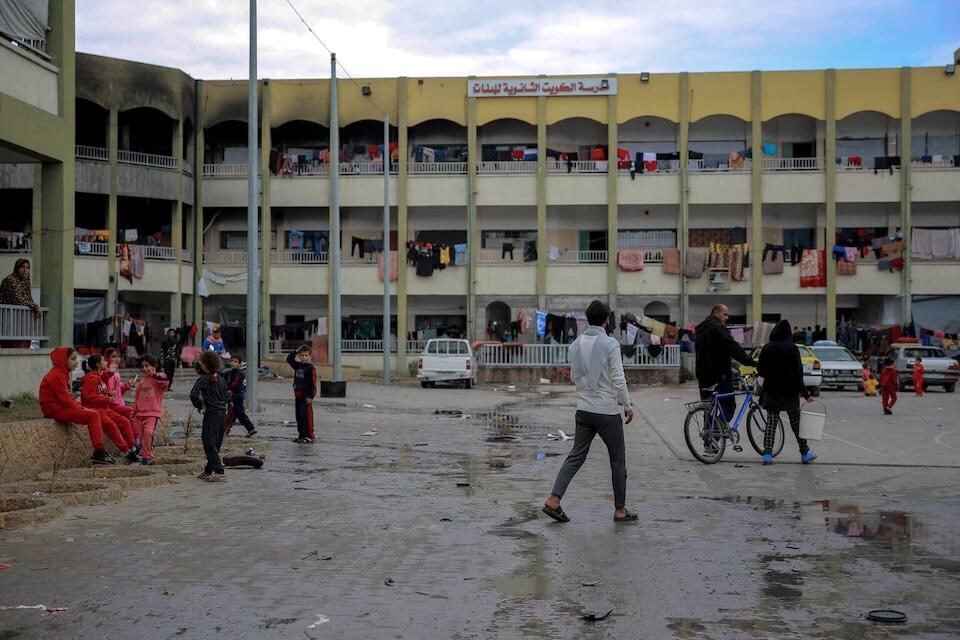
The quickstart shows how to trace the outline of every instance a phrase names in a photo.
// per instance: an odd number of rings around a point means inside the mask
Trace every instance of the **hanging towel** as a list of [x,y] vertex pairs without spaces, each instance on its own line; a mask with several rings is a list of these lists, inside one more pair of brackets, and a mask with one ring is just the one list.
[[549,248],[549,261],[554,262],[559,261],[561,257],[561,250],[558,246],[551,245]]
[[730,276],[733,281],[742,281],[744,278],[744,250],[741,245],[737,245],[730,251],[729,266],[729,272]]
[[466,265],[467,261],[467,244],[455,244],[454,247],[454,266],[462,266]]
[[706,266],[709,250],[707,247],[690,247],[687,251],[686,262],[684,269],[684,273],[687,277],[694,278],[700,278]]
[[539,309],[536,309],[536,335],[541,337],[545,336],[546,332],[547,318],[547,312]]
[[[397,258],[398,252],[394,251],[391,251],[390,256],[390,281],[395,283],[398,279],[398,266]],[[378,259],[378,274],[379,280],[382,284],[384,281],[384,254],[381,252]]]
[[800,285],[802,288],[811,287],[826,287],[826,254],[824,250],[807,249],[803,251],[800,264]]
[[858,253],[856,248],[848,247],[846,249],[846,259],[836,262],[837,276],[855,276],[857,273],[857,265]]
[[935,259],[950,259],[954,257],[956,253],[954,245],[954,235],[952,230],[935,230],[931,232],[931,239],[932,257]]
[[772,156],[776,155],[777,151],[777,145],[773,143],[762,143],[761,147],[763,154],[768,156]]
[[784,270],[785,251],[772,251],[767,256],[762,259],[762,274],[782,274]]
[[675,275],[680,273],[680,251],[676,248],[668,248],[663,250],[662,255],[662,272],[665,274],[670,274]]
[[618,254],[618,264],[621,270],[626,271],[641,271],[644,267],[644,250],[640,249],[630,249],[626,250],[620,250]]
[[911,236],[911,254],[914,259],[933,259],[933,241],[932,230],[923,228],[913,228]]

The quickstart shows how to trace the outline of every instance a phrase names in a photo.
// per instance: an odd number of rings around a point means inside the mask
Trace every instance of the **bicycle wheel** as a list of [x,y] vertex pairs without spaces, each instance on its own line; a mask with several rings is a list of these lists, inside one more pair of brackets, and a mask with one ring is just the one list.
[[701,462],[707,464],[717,463],[722,457],[727,443],[722,432],[722,425],[711,409],[701,408],[689,412],[685,420],[684,429],[685,438],[688,448],[694,457]]
[[[751,445],[758,455],[763,455],[763,446],[765,433],[767,425],[766,420],[766,413],[758,406],[754,406],[749,411],[747,415],[747,433]],[[784,428],[781,417],[778,412],[776,423],[776,432],[772,454],[775,458],[781,452],[784,446],[785,436]]]

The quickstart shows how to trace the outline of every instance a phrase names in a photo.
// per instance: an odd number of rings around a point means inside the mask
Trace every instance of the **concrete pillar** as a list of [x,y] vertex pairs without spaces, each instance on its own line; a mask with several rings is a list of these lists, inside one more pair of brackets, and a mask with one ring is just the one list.
[[397,376],[409,376],[409,371],[406,365],[406,338],[408,330],[408,301],[407,297],[408,279],[408,269],[405,259],[405,245],[408,235],[408,135],[407,112],[407,77],[399,77],[398,82],[398,165],[397,188],[397,237],[398,241],[397,252],[398,269],[397,296],[397,335],[398,339],[395,372]]
[[[611,309],[617,309],[617,275],[618,227],[618,163],[617,158],[618,138],[617,95],[609,95],[607,99],[607,128],[608,160],[607,183],[607,214],[608,238],[607,287],[608,303]],[[615,76],[611,76],[611,80],[615,81]]]
[[[476,97],[467,97],[467,144],[468,148],[467,229],[468,259],[467,332],[467,338],[472,341],[477,338],[476,320],[477,316],[476,299],[477,261],[479,253],[479,241],[480,237],[477,220],[477,170],[480,154],[477,139],[477,130]],[[471,76],[467,81],[471,83],[475,77]]]
[[[194,198],[192,235],[193,239],[193,294],[191,298],[191,305],[190,322],[200,329],[202,324],[203,312],[203,299],[197,293],[197,284],[202,273],[204,244],[203,232],[204,224],[203,195],[203,173],[205,137],[204,132],[203,110],[201,106],[203,104],[204,86],[202,81],[196,81],[195,90],[195,105],[194,109],[195,135],[193,142],[194,146]],[[201,342],[202,331],[198,331],[197,336],[192,339],[193,346],[198,346]]]
[[751,299],[751,323],[759,323],[762,319],[762,296],[761,267],[760,262],[762,242],[762,156],[760,148],[762,141],[762,106],[761,102],[762,80],[761,72],[756,70],[752,72],[752,93],[751,144],[753,151],[753,157],[751,165],[751,219],[750,260]]
[[680,191],[679,197],[678,243],[680,250],[681,272],[679,276],[680,280],[680,298],[681,326],[685,326],[690,322],[688,291],[686,277],[683,273],[688,243],[689,209],[689,174],[688,167],[690,104],[689,76],[687,72],[680,73],[679,96],[679,160],[680,164],[679,187]]
[[[825,232],[827,244],[825,250],[830,251],[836,234],[836,164],[834,160],[836,156],[836,71],[829,68],[826,72],[825,92],[825,153],[824,157],[825,175]],[[826,330],[828,339],[835,340],[837,319],[836,298],[836,263],[828,253],[827,263]]]
[[31,255],[31,283],[33,287],[42,287],[42,254],[41,250],[42,216],[42,185],[43,177],[42,164],[33,164],[34,169],[32,195],[32,219],[31,224],[32,240]]
[[906,247],[902,253],[904,263],[901,288],[902,302],[902,324],[909,324],[912,320],[912,260],[910,251],[912,230],[912,168],[910,160],[912,153],[912,112],[911,89],[911,67],[904,67],[901,71],[901,127],[900,131],[901,145],[900,149],[901,165],[900,175],[901,179],[901,204],[900,208],[901,216],[900,224]]
[[[260,111],[260,179],[261,193],[260,218],[261,231],[260,244],[260,268],[259,272],[261,280],[260,295],[261,306],[259,316],[260,325],[257,329],[259,337],[260,353],[261,359],[269,353],[269,334],[271,303],[270,284],[272,221],[272,201],[271,194],[272,188],[271,173],[269,169],[269,159],[272,142],[271,96],[269,80],[262,80],[260,85],[261,89]],[[278,249],[282,240],[278,238]]]
[[40,243],[43,249],[43,259],[40,270],[41,290],[41,305],[49,309],[45,323],[45,330],[51,346],[73,343],[73,303],[74,281],[74,237],[75,215],[74,205],[75,173],[73,154],[62,162],[43,163],[41,194],[42,202]]
[[171,296],[170,317],[170,325],[174,327],[180,326],[182,319],[182,293],[181,288],[183,264],[183,206],[181,188],[182,181],[183,129],[183,114],[175,123],[173,129],[173,152],[177,160],[178,169],[177,174],[178,187],[176,200],[172,204],[171,227],[171,246],[173,247],[174,261],[176,265],[176,282],[174,287],[175,291]]
[[[106,308],[109,315],[114,316],[116,313],[118,297],[117,255],[118,218],[118,109],[110,108],[108,117],[107,136],[108,159],[109,165],[109,183],[107,221],[106,227],[109,231],[107,254],[108,275]],[[119,335],[119,323],[115,320],[110,329],[110,333],[115,340]]]
[[537,171],[536,190],[537,224],[537,265],[536,290],[538,307],[546,309],[546,289],[547,267],[549,255],[549,245],[547,241],[546,169],[546,151],[547,147],[546,126],[546,97],[541,95],[537,97]]

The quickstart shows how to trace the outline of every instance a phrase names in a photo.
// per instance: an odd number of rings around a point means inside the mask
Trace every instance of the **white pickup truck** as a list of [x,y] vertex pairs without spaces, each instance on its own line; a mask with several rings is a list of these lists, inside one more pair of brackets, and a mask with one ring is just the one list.
[[438,338],[429,340],[419,359],[417,376],[424,388],[435,386],[436,382],[453,383],[462,383],[465,389],[470,389],[476,380],[476,373],[474,356],[469,342],[464,339]]

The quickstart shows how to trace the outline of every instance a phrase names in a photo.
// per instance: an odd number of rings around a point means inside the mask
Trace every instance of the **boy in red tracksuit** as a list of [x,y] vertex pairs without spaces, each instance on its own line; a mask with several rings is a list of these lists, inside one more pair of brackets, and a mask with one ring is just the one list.
[[922,358],[917,356],[912,371],[913,386],[917,397],[922,397],[924,394],[924,380],[925,368],[922,362]]
[[887,358],[884,362],[884,367],[880,375],[880,382],[883,411],[885,415],[892,415],[892,407],[896,404],[899,381],[897,370],[893,365],[893,361]]
[[316,368],[310,363],[311,349],[310,345],[305,344],[300,346],[295,353],[288,353],[287,362],[294,370],[293,386],[295,395],[295,410],[298,433],[298,437],[293,441],[299,443],[312,443],[315,439],[312,402],[317,393],[317,375]]
[[136,388],[133,410],[134,414],[133,420],[139,434],[141,443],[142,465],[150,465],[153,461],[152,442],[157,423],[163,412],[163,395],[170,385],[165,373],[156,371],[160,364],[154,356],[146,355],[141,360],[141,372],[144,377]]
[[[138,462],[136,442],[132,424],[129,419],[113,410],[110,404],[110,394],[106,383],[103,379],[103,374],[106,369],[106,360],[97,353],[88,357],[87,362],[88,373],[83,378],[81,384],[81,403],[84,407],[99,412],[104,430],[114,443],[123,451],[127,451],[126,456],[131,462]],[[123,446],[112,436],[114,429],[119,433]]]
[[[91,442],[94,448],[92,459],[94,464],[115,464],[115,460],[103,449],[103,428],[100,415],[97,411],[84,408],[72,395],[70,389],[70,372],[76,368],[78,361],[77,352],[71,347],[58,347],[51,352],[50,357],[54,366],[42,379],[38,393],[39,403],[44,416],[58,421],[83,425],[87,426]],[[117,440],[123,441],[115,427],[110,437],[120,446]],[[125,442],[121,449],[126,450]]]

